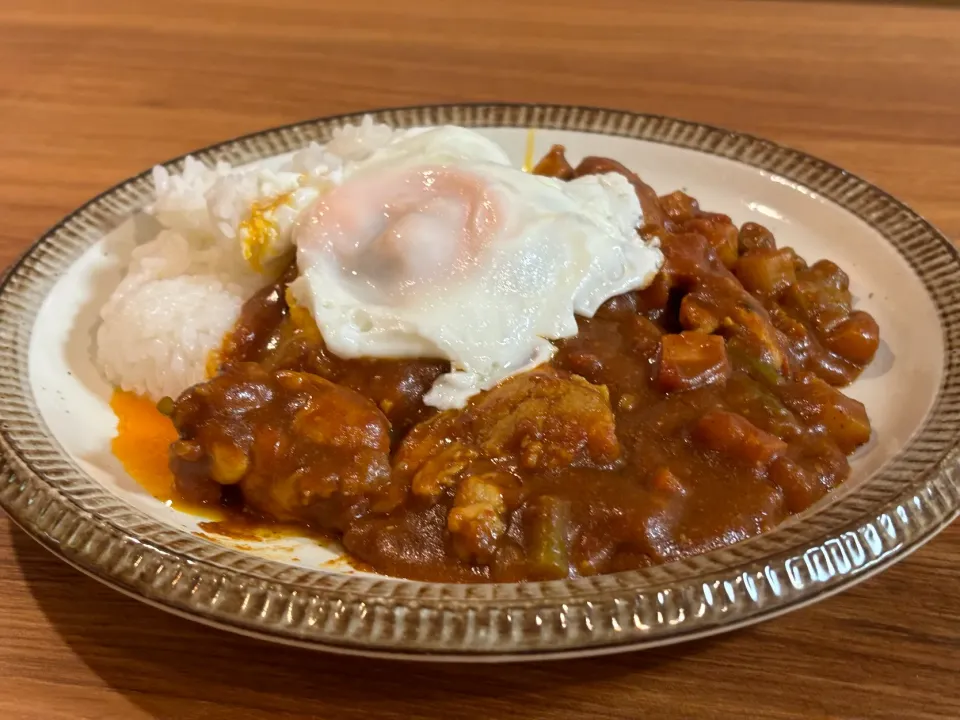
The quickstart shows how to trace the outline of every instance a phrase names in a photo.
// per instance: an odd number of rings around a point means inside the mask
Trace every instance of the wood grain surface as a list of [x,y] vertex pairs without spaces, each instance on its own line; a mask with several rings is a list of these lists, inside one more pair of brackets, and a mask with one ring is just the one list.
[[[902,198],[954,238],[960,237],[960,13],[944,3],[878,3],[586,0],[348,0],[3,0],[0,9],[0,267],[10,262],[46,228],[96,192],[158,161],[231,136],[314,116],[384,106],[444,101],[511,100],[603,105],[682,116],[769,137],[843,165]],[[901,564],[839,596],[736,634],[672,648],[592,660],[495,667],[411,665],[311,654],[229,635],[160,612],[100,586],[48,554],[5,519],[0,523],[0,718],[226,718],[698,718],[960,718],[960,526],[955,525]]]

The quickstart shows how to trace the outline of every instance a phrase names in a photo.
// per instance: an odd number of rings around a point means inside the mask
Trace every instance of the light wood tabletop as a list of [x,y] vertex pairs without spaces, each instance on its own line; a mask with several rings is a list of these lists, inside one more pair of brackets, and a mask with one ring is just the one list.
[[[396,105],[451,101],[540,101],[617,107],[682,117],[761,135],[832,161],[878,184],[915,208],[953,238],[960,238],[960,10],[936,3],[720,2],[639,2],[635,0],[402,0],[166,0],[4,0],[0,9],[0,266],[6,266],[49,226],[92,195],[154,163],[221,139],[314,116]],[[431,717],[456,718],[955,718],[960,717],[960,525],[955,525],[897,566],[832,599],[733,634],[670,648],[598,659],[513,666],[444,666],[349,659],[272,646],[175,618],[101,586],[51,556],[5,519],[0,523],[0,718],[165,718],[178,719]]]

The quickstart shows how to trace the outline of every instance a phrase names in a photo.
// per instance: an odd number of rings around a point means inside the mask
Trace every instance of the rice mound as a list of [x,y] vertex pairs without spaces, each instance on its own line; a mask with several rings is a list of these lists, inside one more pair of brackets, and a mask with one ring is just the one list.
[[[395,131],[366,117],[361,123],[337,129],[326,146],[313,143],[296,154],[277,171],[258,163],[236,168],[222,162],[211,168],[189,156],[181,173],[172,173],[160,166],[153,169],[156,200],[147,210],[163,227],[157,236],[134,250],[126,275],[101,310],[101,323],[96,335],[95,360],[107,380],[118,387],[158,400],[164,396],[177,397],[183,390],[206,379],[211,359],[236,321],[245,300],[275,277],[278,267],[254,269],[244,256],[241,228],[254,204],[298,188],[297,192],[338,181],[344,163],[361,160],[411,131]],[[278,220],[286,231],[297,219],[289,212]]]
[[217,247],[198,250],[182,235],[170,230],[163,232],[154,240],[136,249],[127,275],[101,310],[102,323],[97,334],[97,360],[106,378],[123,389],[158,399],[164,396],[175,397],[186,388],[204,379],[211,353],[218,349],[237,318],[244,300],[256,288],[251,288],[251,277],[216,269],[217,261],[225,259],[223,250]]

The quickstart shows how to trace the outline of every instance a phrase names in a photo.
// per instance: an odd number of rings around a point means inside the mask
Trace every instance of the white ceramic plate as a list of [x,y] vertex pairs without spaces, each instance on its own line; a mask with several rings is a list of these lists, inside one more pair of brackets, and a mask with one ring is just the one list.
[[[451,122],[480,128],[521,164],[530,127],[535,127],[537,156],[556,142],[567,146],[568,156],[607,155],[634,169],[661,194],[680,188],[698,198],[702,207],[731,215],[735,223],[758,221],[809,261],[828,256],[848,272],[857,306],[873,314],[881,328],[882,344],[874,362],[849,391],[866,405],[874,428],[873,440],[853,457],[851,479],[818,505],[769,534],[714,553],[659,568],[564,582],[469,587],[418,583],[357,573],[344,564],[331,563],[337,552],[293,536],[256,542],[199,534],[201,518],[180,512],[149,496],[126,474],[109,449],[117,424],[108,404],[111,391],[90,359],[99,308],[115,287],[130,247],[153,233],[152,221],[137,211],[152,198],[145,175],[129,180],[80,209],[40,240],[9,273],[0,295],[0,388],[5,396],[0,418],[4,474],[0,500],[14,519],[52,549],[97,578],[162,606],[225,627],[313,647],[405,656],[495,659],[610,651],[672,641],[734,627],[832,592],[914,548],[957,514],[958,496],[954,454],[960,418],[956,295],[960,266],[953,246],[919,217],[883,192],[833,166],[761,140],[672,119],[584,108],[517,106],[445,106],[376,112],[377,119],[403,127]],[[197,153],[204,161],[271,162],[357,117],[323,119],[242,138]]]

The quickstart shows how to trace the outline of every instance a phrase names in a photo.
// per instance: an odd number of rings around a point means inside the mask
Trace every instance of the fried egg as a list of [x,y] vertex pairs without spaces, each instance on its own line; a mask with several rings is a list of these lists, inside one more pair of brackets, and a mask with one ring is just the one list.
[[[435,129],[418,128],[394,131],[366,117],[362,124],[342,127],[327,146],[312,144],[279,168],[261,164],[237,168],[222,165],[202,190],[212,234],[231,242],[236,241],[246,263],[257,273],[275,274],[293,250],[292,231],[299,215],[320,196],[359,171],[372,166],[389,165],[399,159],[414,157],[432,158],[436,162],[485,161],[508,165],[508,158],[499,146],[474,132],[454,126]],[[179,219],[168,214],[164,218],[169,226],[176,227]],[[184,231],[193,229],[181,220]],[[187,222],[195,222],[194,217],[186,217]],[[201,215],[200,227],[207,220]]]
[[290,230],[301,276],[290,286],[293,297],[313,315],[328,347],[342,357],[427,357],[448,359],[453,370],[438,379],[423,401],[440,409],[462,407],[470,396],[549,359],[555,350],[550,341],[577,334],[576,314],[590,316],[610,297],[648,285],[664,261],[659,248],[640,239],[636,229],[643,223],[640,205],[631,183],[618,174],[582,177],[568,182],[529,174],[511,166],[504,150],[486,137],[464,128],[444,127],[399,135],[357,159],[342,164]]

